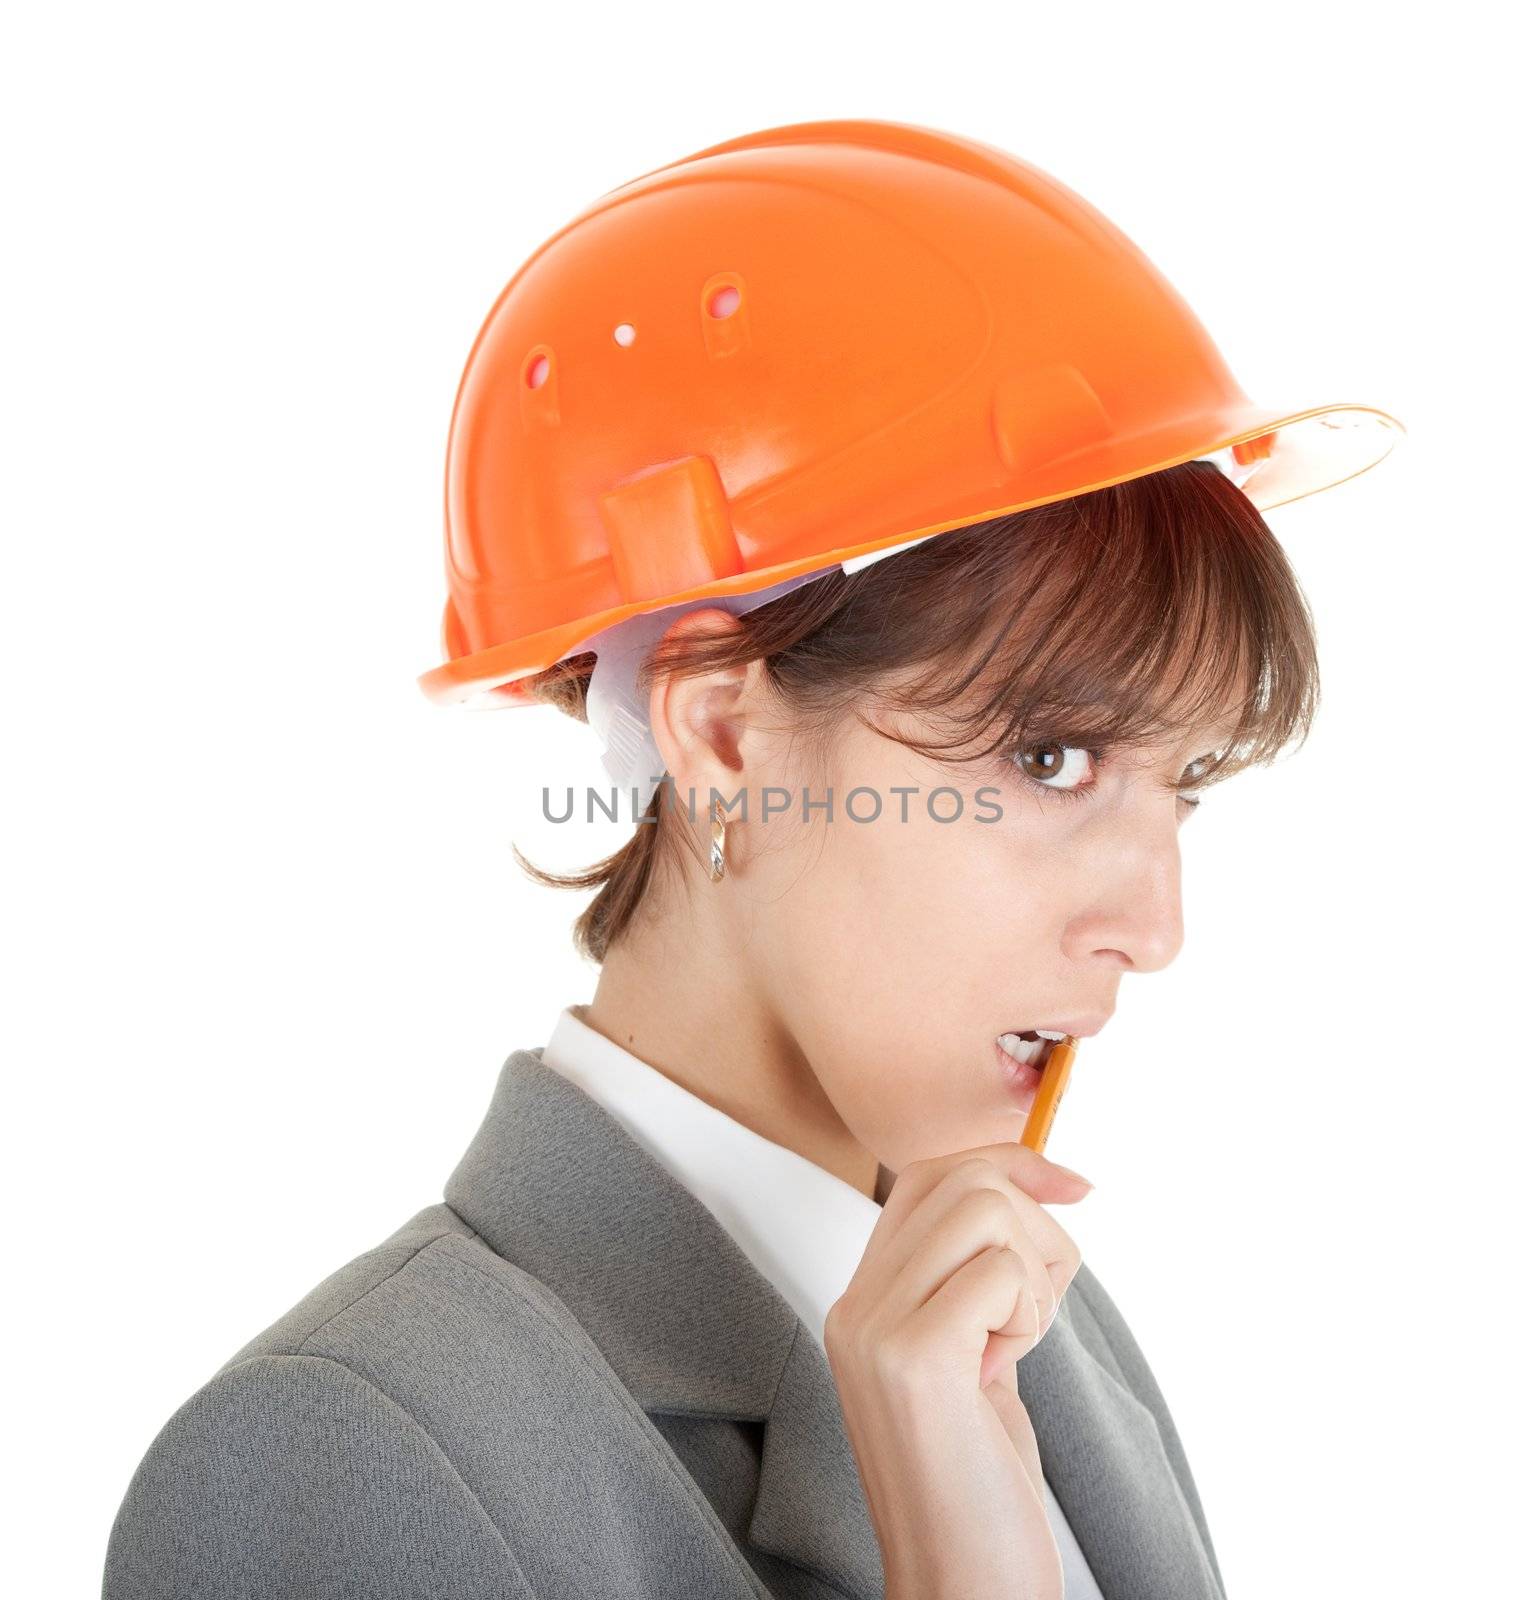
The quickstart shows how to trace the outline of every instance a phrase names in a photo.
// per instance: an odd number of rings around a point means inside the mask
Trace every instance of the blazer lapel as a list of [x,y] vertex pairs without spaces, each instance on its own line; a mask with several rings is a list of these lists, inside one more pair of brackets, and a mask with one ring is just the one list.
[[796,1331],[766,1422],[758,1491],[750,1526],[750,1540],[758,1547],[809,1570],[859,1600],[877,1600],[885,1593],[882,1559],[830,1367],[817,1339],[792,1311]]
[[592,1099],[541,1060],[542,1049],[515,1051],[505,1062],[485,1121],[444,1188],[445,1201],[499,1254],[540,1280],[562,1300],[647,1413],[763,1421],[765,1444],[748,1537],[755,1546],[810,1571],[858,1600],[882,1600],[882,1563],[833,1380],[821,1348],[789,1304],[703,1205]]
[[1106,1600],[1223,1600],[1223,1589],[1169,1455],[1158,1419],[1115,1370],[1115,1352],[1096,1320],[1090,1301],[1104,1295],[1082,1263],[1046,1336],[1018,1364],[1019,1389],[1036,1434],[1044,1471]]
[[[484,1123],[445,1186],[444,1199],[497,1253],[537,1278],[561,1299],[647,1413],[764,1421],[764,1447],[748,1537],[754,1546],[808,1570],[857,1600],[881,1600],[884,1588],[880,1554],[832,1375],[821,1347],[787,1302],[703,1205],[591,1098],[541,1060],[542,1049],[515,1051],[504,1064]],[[1047,1337],[1018,1364],[1020,1388],[1037,1433],[1045,1470],[1108,1600],[1222,1600],[1151,1412],[1087,1348],[1080,1331],[1105,1346],[1097,1324],[1071,1288]]]

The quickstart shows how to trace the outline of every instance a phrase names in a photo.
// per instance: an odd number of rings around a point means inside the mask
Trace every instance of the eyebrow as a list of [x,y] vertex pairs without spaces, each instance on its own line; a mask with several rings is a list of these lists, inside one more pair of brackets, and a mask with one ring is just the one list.
[[1221,752],[1240,730],[1240,724],[1237,720],[1228,722],[1210,724],[1193,734],[1193,742],[1201,745],[1193,759],[1199,759],[1205,754]]
[[1208,723],[1192,735],[1194,740],[1208,742],[1213,749],[1220,748],[1238,733],[1243,721],[1242,717]]

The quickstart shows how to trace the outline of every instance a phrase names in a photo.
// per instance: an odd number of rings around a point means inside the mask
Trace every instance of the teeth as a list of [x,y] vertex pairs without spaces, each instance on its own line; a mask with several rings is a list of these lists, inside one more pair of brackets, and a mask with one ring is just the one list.
[[1026,1040],[1016,1033],[1005,1033],[997,1036],[997,1042],[1011,1058],[1022,1064],[1035,1065],[1038,1052],[1038,1041]]
[[1040,1038],[1053,1041],[1060,1041],[1067,1037],[1064,1033],[1037,1029],[1036,1031]]

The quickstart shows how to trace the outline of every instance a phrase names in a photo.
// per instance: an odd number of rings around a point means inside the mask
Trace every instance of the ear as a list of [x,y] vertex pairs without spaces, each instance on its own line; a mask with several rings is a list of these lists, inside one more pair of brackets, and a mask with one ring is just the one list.
[[[648,703],[652,732],[675,791],[674,804],[688,811],[691,791],[694,795],[693,815],[703,817],[708,811],[712,786],[730,807],[732,797],[745,786],[756,756],[752,708],[762,677],[762,662],[753,661],[694,676],[661,674],[653,685]],[[688,636],[713,636],[741,632],[742,624],[732,613],[716,607],[688,613],[669,628],[663,638],[671,642]]]

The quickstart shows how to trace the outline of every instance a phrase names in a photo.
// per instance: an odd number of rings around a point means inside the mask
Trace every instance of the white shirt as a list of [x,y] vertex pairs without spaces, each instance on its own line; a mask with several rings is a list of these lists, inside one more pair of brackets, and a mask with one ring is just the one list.
[[[563,1009],[541,1059],[598,1102],[660,1164],[710,1211],[762,1274],[778,1289],[822,1345],[827,1311],[849,1285],[882,1211],[876,1201],[796,1152],[767,1139],[711,1105],[586,1024],[579,1015],[585,1006]],[[1077,1541],[1048,1484],[1046,1504],[1064,1571],[1066,1600],[1104,1600]]]

